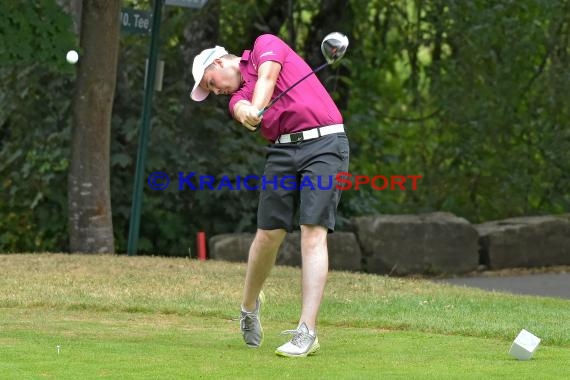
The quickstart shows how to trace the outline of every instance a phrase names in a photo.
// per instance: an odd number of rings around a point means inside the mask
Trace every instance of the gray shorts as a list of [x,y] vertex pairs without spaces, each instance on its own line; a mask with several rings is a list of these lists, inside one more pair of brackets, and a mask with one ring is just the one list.
[[280,144],[274,144],[267,147],[266,160],[258,207],[257,224],[258,228],[266,230],[284,229],[289,232],[293,231],[295,214],[299,209],[299,225],[320,225],[326,228],[331,232],[334,230],[337,207],[341,197],[341,191],[337,187],[338,182],[335,178],[339,172],[348,172],[349,156],[349,143],[345,133],[338,133],[296,143]]

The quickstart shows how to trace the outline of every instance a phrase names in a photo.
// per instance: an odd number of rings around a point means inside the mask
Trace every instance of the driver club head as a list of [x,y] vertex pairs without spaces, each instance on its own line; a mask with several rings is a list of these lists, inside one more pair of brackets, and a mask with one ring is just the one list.
[[321,50],[324,57],[326,61],[330,64],[334,63],[341,59],[344,55],[349,44],[349,40],[345,35],[338,32],[334,32],[327,35],[323,40],[321,44]]

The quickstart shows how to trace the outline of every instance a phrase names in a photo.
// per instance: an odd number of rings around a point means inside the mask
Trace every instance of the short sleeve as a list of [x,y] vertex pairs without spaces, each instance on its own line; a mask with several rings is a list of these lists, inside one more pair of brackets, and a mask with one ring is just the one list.
[[285,60],[287,52],[286,46],[284,42],[275,36],[267,34],[265,34],[256,39],[251,55],[252,62],[256,70],[263,63],[267,61],[274,61],[282,65]]

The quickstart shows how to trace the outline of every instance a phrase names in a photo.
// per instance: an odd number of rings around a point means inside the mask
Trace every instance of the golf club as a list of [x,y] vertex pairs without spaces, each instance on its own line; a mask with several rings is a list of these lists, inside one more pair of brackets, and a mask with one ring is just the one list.
[[[325,36],[321,44],[321,51],[326,61],[326,62],[311,71],[289,87],[276,97],[265,107],[258,113],[258,116],[262,116],[265,112],[287,93],[301,82],[313,74],[315,74],[327,66],[339,61],[344,55],[349,43],[348,38],[344,35],[338,32],[334,32]],[[259,124],[253,132],[259,130],[260,126]]]

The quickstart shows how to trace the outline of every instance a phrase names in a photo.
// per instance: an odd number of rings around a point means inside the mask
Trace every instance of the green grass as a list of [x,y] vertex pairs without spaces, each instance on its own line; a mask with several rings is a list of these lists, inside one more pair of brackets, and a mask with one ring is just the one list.
[[[265,288],[266,300],[263,312],[265,342],[259,350],[245,348],[236,322],[246,265],[220,262],[144,257],[39,254],[35,255],[0,255],[0,379],[88,379],[92,378],[143,379],[203,378],[208,379],[273,379],[290,378],[313,379],[361,379],[378,378],[397,379],[564,378],[570,371],[570,302],[553,298],[527,297],[462,288],[420,280],[404,279],[340,272],[331,272],[320,317],[319,338],[322,347],[318,354],[308,359],[288,359],[275,356],[272,351],[285,340],[278,332],[295,327],[299,313],[300,269],[276,267]],[[507,355],[511,342],[523,327],[544,339],[532,360],[521,363]]]

